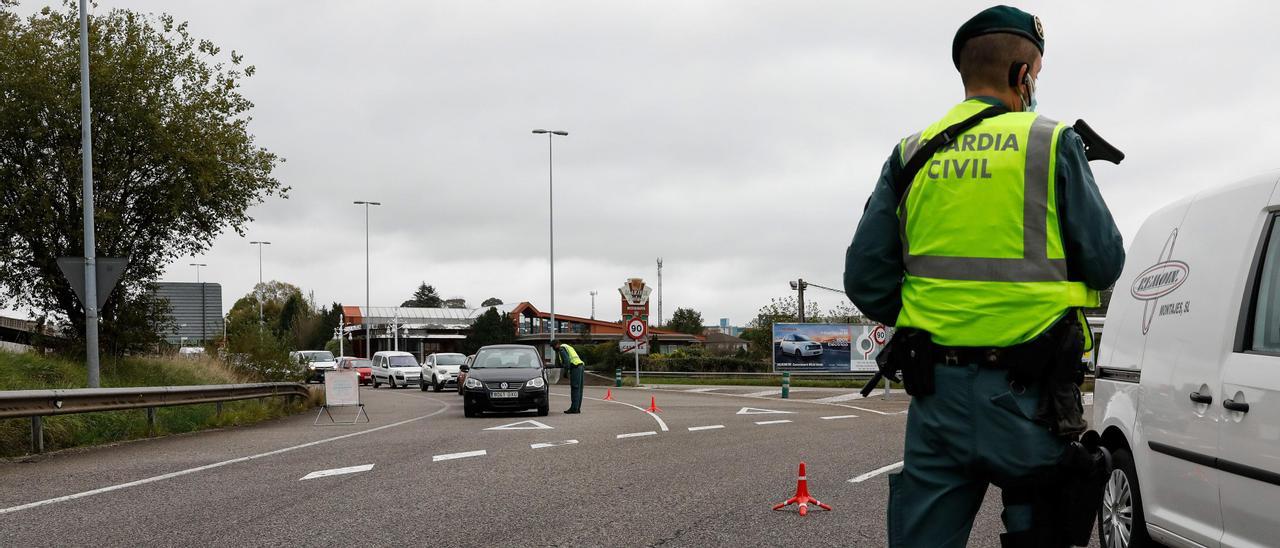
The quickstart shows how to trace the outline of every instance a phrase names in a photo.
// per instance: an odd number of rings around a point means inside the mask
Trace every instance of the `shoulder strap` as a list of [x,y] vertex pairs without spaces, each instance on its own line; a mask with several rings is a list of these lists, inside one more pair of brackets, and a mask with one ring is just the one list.
[[939,150],[982,121],[989,118],[1008,113],[1008,109],[1001,105],[993,105],[979,112],[974,115],[948,127],[941,132],[935,135],[919,147],[906,162],[894,183],[894,189],[897,200],[900,204],[905,195],[908,187],[924,164]]

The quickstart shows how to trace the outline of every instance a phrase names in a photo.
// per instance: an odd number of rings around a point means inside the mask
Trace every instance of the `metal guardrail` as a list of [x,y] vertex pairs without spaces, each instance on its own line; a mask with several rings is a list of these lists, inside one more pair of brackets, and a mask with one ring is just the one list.
[[216,403],[220,414],[222,402],[271,397],[310,397],[310,389],[299,383],[274,382],[245,384],[79,389],[0,391],[0,419],[30,417],[32,421],[32,453],[43,452],[43,417],[79,413],[147,409],[148,426],[154,428],[156,407]]

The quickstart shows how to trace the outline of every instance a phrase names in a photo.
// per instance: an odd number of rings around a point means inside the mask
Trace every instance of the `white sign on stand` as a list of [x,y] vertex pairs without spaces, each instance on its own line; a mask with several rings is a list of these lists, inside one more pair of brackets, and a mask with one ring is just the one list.
[[326,402],[318,413],[314,424],[318,424],[321,414],[327,414],[332,422],[337,422],[329,411],[329,407],[358,407],[358,411],[355,417],[349,424],[355,424],[363,414],[366,422],[370,422],[368,415],[363,405],[360,401],[359,384],[359,373],[354,370],[326,371],[324,379]]

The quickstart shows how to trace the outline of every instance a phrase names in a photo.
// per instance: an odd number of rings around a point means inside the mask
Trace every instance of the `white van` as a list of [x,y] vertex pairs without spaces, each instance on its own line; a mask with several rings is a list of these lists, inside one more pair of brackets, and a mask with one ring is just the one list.
[[1171,204],[1148,218],[1128,251],[1126,269],[1117,283],[1106,320],[1106,336],[1098,356],[1093,425],[1113,452],[1113,468],[1099,520],[1102,547],[1149,546],[1154,541],[1171,546],[1243,547],[1280,546],[1280,215],[1279,173],[1271,173]]
[[376,388],[385,383],[392,388],[402,387],[419,384],[421,377],[421,369],[414,355],[408,352],[400,351],[380,351],[373,354],[371,372],[373,387]]

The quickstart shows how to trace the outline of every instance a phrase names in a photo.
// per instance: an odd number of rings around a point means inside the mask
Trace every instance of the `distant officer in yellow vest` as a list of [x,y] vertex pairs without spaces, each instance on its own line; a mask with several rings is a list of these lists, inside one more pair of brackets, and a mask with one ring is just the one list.
[[579,414],[583,395],[584,373],[584,363],[579,357],[575,349],[571,345],[557,341],[552,341],[552,346],[557,350],[566,376],[570,379],[571,391],[571,407],[564,413],[573,414]]
[[1087,343],[1079,309],[1097,304],[1097,291],[1111,286],[1120,274],[1124,259],[1123,243],[1089,169],[1081,139],[1071,128],[1035,113],[1037,80],[1042,66],[1044,30],[1039,19],[1013,7],[999,6],[984,10],[960,27],[953,41],[952,56],[965,88],[965,99],[935,123],[898,143],[884,167],[846,255],[845,291],[867,317],[898,328],[885,359],[899,366],[912,399],[907,421],[903,470],[890,476],[888,530],[891,547],[964,547],[989,483],[1002,488],[1003,546],[1065,546],[1059,519],[1064,508],[1053,497],[1063,483],[1060,463],[1085,426],[1078,391],[1080,356]]

